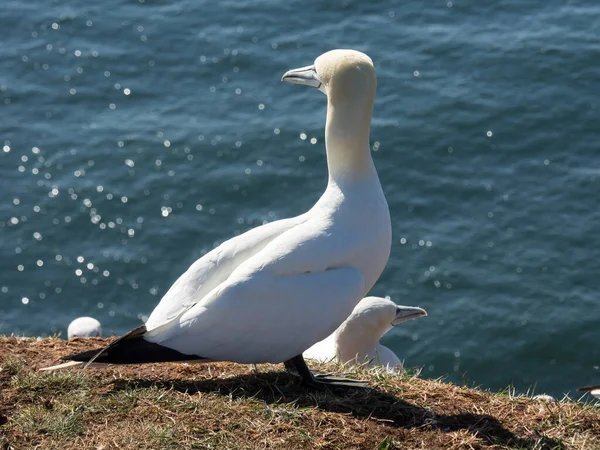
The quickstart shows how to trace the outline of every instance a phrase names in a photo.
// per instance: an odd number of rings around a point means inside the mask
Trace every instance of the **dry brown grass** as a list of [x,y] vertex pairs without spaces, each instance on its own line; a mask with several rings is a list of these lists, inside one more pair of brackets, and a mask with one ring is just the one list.
[[507,393],[497,394],[414,377],[389,375],[373,370],[355,369],[350,375],[370,380],[371,389],[310,391],[303,388],[279,366],[263,365],[256,374],[247,366],[225,363],[211,363],[195,365],[169,364],[122,367],[84,371],[38,372],[39,368],[56,363],[61,355],[102,345],[108,340],[92,339],[69,342],[57,339],[34,340],[0,336],[0,449],[211,449],[262,449],[266,448],[315,449],[600,449],[600,408],[596,405],[568,401],[546,402]]

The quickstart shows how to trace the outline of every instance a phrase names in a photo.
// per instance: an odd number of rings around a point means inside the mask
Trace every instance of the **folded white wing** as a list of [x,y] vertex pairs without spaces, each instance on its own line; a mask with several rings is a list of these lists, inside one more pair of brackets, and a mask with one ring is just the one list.
[[146,322],[147,329],[151,330],[166,324],[179,317],[187,310],[193,306],[207,294],[226,280],[241,264],[260,251],[274,239],[295,226],[304,222],[305,214],[294,218],[281,220],[257,227],[241,235],[228,240],[199,259],[184,272],[163,297]]
[[[215,360],[225,360],[244,363],[280,362],[298,355],[315,343],[331,334],[348,316],[365,291],[365,281],[361,271],[344,263],[352,249],[347,243],[347,236],[341,233],[330,233],[328,216],[313,216],[307,221],[293,227],[274,238],[261,250],[244,261],[219,284],[204,296],[188,292],[194,299],[181,300],[179,304],[192,305],[179,316],[148,330],[145,339],[185,353]],[[212,278],[199,287],[198,292],[204,292],[208,283],[215,284]]]
[[213,291],[205,300],[188,310],[180,319],[156,336],[149,333],[146,339],[179,351],[185,354],[192,354],[215,360],[225,360],[243,363],[281,362],[300,354],[313,344],[331,334],[350,313],[354,305],[364,290],[364,280],[362,274],[354,268],[345,267],[321,272],[282,277],[267,272],[231,280]]

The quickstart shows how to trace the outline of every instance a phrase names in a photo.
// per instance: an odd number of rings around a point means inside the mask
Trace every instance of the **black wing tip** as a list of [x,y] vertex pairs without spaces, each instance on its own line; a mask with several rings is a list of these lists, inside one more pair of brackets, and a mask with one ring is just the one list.
[[141,338],[145,334],[147,330],[144,324],[129,331],[115,340],[105,347],[92,350],[89,350],[78,353],[67,355],[60,358],[63,361],[70,361],[87,362],[101,356],[107,349],[113,348],[121,342],[130,339]]
[[86,362],[88,361],[101,351],[104,349],[98,348],[99,349],[90,350],[78,353],[67,355],[60,358],[60,360],[65,361],[71,361]]
[[575,390],[579,391],[590,391],[600,389],[600,385],[595,385],[597,386],[588,386],[580,387]]
[[196,355],[187,355],[173,349],[142,339],[146,332],[146,327],[143,325],[132,330],[115,340],[107,346],[100,349],[90,350],[66,356],[60,359],[81,362],[115,364],[135,364],[169,362],[179,362],[197,360],[205,360],[207,359]]

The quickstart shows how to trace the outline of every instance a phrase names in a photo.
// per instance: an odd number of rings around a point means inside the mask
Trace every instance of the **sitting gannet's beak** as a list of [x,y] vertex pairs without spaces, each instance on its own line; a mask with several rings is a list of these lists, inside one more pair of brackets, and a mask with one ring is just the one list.
[[319,89],[321,92],[326,93],[325,89],[318,77],[314,65],[308,66],[291,70],[284,74],[281,80],[289,82],[293,84],[297,84],[310,86]]
[[427,316],[427,312],[423,309],[418,307],[397,306],[396,311],[396,318],[392,321],[391,326],[396,326],[403,322],[425,316]]

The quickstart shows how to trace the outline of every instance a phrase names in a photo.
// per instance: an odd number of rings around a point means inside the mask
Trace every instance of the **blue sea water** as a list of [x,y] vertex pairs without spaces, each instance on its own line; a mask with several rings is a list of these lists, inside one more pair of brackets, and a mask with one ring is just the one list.
[[373,156],[390,206],[394,234],[391,258],[372,295],[390,296],[397,303],[425,307],[430,316],[398,326],[382,340],[411,366],[424,368],[422,374],[499,390],[512,383],[521,393],[530,388],[559,396],[583,384],[600,383],[600,211],[599,90],[600,76],[600,4],[592,0],[570,1],[425,2],[297,1],[216,2],[185,0],[109,0],[99,3],[69,1],[7,0],[0,15],[0,319],[0,333],[42,336],[63,332],[74,317],[91,314],[117,335],[141,323],[173,282],[195,260],[226,239],[265,222],[299,214],[312,206],[325,187],[324,122],[325,98],[315,90],[279,83],[287,69],[311,64],[317,55],[333,48],[355,48],[371,55],[378,73],[378,90],[371,136]]

